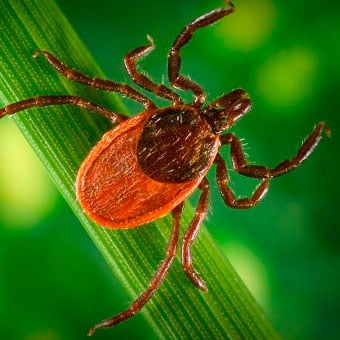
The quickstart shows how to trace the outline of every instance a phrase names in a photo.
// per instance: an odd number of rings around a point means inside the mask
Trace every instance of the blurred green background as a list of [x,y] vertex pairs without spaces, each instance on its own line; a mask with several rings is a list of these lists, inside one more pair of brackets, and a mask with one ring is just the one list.
[[[271,190],[260,205],[250,211],[235,211],[223,206],[214,182],[214,169],[209,175],[212,185],[211,213],[205,224],[255,296],[278,331],[286,339],[335,339],[340,337],[340,220],[336,212],[340,187],[337,176],[339,139],[339,107],[337,98],[340,87],[340,3],[322,4],[316,0],[294,3],[269,0],[236,0],[237,12],[214,26],[197,33],[189,46],[183,50],[183,71],[205,87],[210,100],[233,88],[242,87],[248,91],[254,101],[253,110],[232,129],[243,140],[250,161],[271,166],[295,153],[302,140],[319,120],[325,120],[332,129],[332,138],[323,140],[307,162],[294,172],[272,181]],[[2,120],[0,126],[0,336],[4,339],[84,339],[88,327],[98,320],[98,315],[107,316],[112,314],[113,295],[124,293],[84,231],[45,174],[39,163],[10,120]],[[58,0],[60,6],[109,78],[125,82],[129,81],[122,65],[122,58],[129,50],[146,42],[146,34],[152,35],[158,48],[140,64],[157,83],[166,76],[166,54],[175,37],[185,24],[205,12],[221,5],[221,1],[143,1],[115,2],[106,0],[90,1],[76,1]],[[119,327],[114,335],[136,339],[154,339],[158,338],[140,315]],[[238,194],[247,195],[257,182],[232,174],[232,184]],[[126,104],[133,114],[141,110],[140,106],[127,99]],[[114,334],[109,331],[96,334],[97,339],[111,338]],[[130,303],[127,297],[122,309]],[[228,148],[223,153],[228,156]]]

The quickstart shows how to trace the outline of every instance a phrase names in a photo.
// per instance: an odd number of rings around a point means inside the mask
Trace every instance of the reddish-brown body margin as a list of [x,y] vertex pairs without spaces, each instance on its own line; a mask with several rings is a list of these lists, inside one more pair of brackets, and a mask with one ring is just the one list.
[[122,122],[116,127],[106,133],[84,160],[78,172],[76,183],[77,198],[85,213],[96,222],[105,227],[118,229],[136,227],[166,215],[187,198],[198,186],[213,162],[219,148],[219,137],[216,137],[215,151],[205,171],[196,179],[182,183],[169,183],[156,181],[147,176],[139,167],[136,150],[139,138],[148,119],[156,111],[150,110]]

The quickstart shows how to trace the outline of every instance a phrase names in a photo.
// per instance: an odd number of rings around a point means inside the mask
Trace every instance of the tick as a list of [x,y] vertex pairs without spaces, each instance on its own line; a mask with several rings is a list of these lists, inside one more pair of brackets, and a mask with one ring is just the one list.
[[[173,227],[165,258],[144,292],[122,313],[96,324],[89,332],[90,336],[99,328],[110,327],[128,319],[140,311],[160,286],[175,257],[179,238],[180,221],[184,202],[197,188],[201,192],[194,216],[182,240],[181,258],[182,268],[193,284],[203,291],[207,289],[205,283],[193,268],[191,246],[208,211],[210,189],[206,174],[212,165],[216,165],[216,180],[221,196],[228,207],[239,209],[248,209],[259,203],[267,192],[271,178],[284,174],[296,168],[310,155],[321,139],[323,129],[329,137],[331,132],[324,122],[319,122],[305,140],[295,156],[271,168],[264,166],[248,164],[240,139],[234,134],[226,131],[251,109],[251,101],[244,89],[236,89],[206,104],[206,93],[200,85],[180,73],[181,63],[181,49],[189,42],[196,30],[209,25],[234,12],[234,5],[226,0],[226,8],[218,8],[194,20],[183,29],[175,40],[168,54],[168,77],[172,88],[156,84],[145,75],[137,70],[136,63],[154,49],[153,39],[148,35],[148,44],[132,50],[124,59],[125,68],[134,83],[158,96],[170,101],[172,105],[159,109],[151,100],[128,85],[88,76],[66,66],[49,51],[37,51],[34,56],[43,55],[54,69],[69,79],[96,89],[115,92],[140,102],[144,107],[144,112],[130,118],[80,97],[71,95],[39,96],[14,103],[0,109],[0,118],[29,108],[68,104],[100,114],[117,126],[105,134],[81,164],[76,181],[76,191],[78,200],[85,213],[93,220],[104,227],[117,229],[137,227],[171,213],[173,217]],[[262,180],[250,197],[237,198],[229,185],[229,176],[225,162],[219,151],[222,146],[229,146],[233,170],[244,176]],[[174,89],[192,92],[193,102],[185,103]]]

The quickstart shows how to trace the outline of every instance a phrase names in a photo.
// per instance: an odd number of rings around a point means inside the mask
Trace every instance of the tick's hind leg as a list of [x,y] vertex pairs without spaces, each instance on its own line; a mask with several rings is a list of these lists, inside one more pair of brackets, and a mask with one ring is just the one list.
[[166,256],[162,263],[160,265],[156,273],[150,282],[148,288],[133,302],[129,308],[117,315],[111,318],[105,320],[97,324],[89,330],[88,335],[90,336],[94,334],[96,330],[102,328],[111,327],[126,320],[130,318],[140,311],[143,307],[157,290],[160,286],[164,279],[171,265],[176,254],[179,236],[180,220],[182,212],[183,204],[182,202],[180,205],[175,208],[172,212],[173,216],[173,227],[170,240],[168,246]]
[[147,77],[142,73],[138,72],[136,65],[136,61],[144,57],[154,49],[154,43],[152,37],[148,35],[147,37],[150,44],[146,46],[139,47],[135,49],[128,53],[124,59],[124,63],[127,71],[132,80],[138,85],[151,92],[152,92],[158,96],[162,97],[171,101],[175,104],[181,104],[182,102],[178,94],[173,91],[164,85],[158,85],[153,82]]
[[117,92],[124,96],[125,96],[142,103],[146,109],[152,109],[156,107],[154,103],[148,98],[141,94],[133,88],[126,84],[122,84],[112,81],[104,79],[94,77],[90,77],[86,75],[67,66],[63,63],[51,53],[43,50],[39,50],[34,53],[33,56],[35,58],[40,55],[43,55],[53,68],[64,76],[70,80],[89,86],[96,89],[113,92]]
[[282,175],[296,168],[305,160],[306,160],[318,144],[321,139],[323,130],[327,134],[325,135],[330,136],[331,132],[330,130],[324,122],[319,122],[315,127],[311,133],[305,140],[298,151],[295,157],[291,159],[283,161],[273,168],[257,165],[250,165],[247,161],[243,150],[241,141],[233,134],[227,134],[221,137],[221,141],[222,145],[230,144],[230,153],[232,160],[234,170],[244,176],[256,178],[270,178]]
[[0,118],[1,118],[7,115],[12,115],[16,113],[30,108],[57,105],[73,105],[99,114],[110,120],[113,123],[120,122],[128,118],[124,115],[118,114],[104,107],[77,96],[63,95],[53,95],[49,96],[40,96],[23,100],[6,106],[4,108],[0,108]]
[[191,246],[198,234],[199,229],[208,212],[209,202],[209,192],[210,192],[208,179],[204,178],[200,184],[199,188],[202,192],[199,199],[194,218],[191,222],[189,227],[184,236],[182,246],[182,266],[185,273],[195,286],[204,291],[208,290],[207,289],[204,282],[193,268],[192,263],[191,250]]
[[181,59],[181,48],[187,44],[191,39],[195,31],[200,28],[207,26],[215,22],[234,11],[234,6],[230,1],[226,1],[226,4],[230,6],[229,8],[222,8],[216,9],[198,18],[186,26],[178,36],[175,41],[168,55],[168,73],[169,79],[173,87],[183,90],[191,90],[194,95],[194,105],[200,106],[205,102],[206,95],[202,87],[195,82],[188,78],[180,75]]

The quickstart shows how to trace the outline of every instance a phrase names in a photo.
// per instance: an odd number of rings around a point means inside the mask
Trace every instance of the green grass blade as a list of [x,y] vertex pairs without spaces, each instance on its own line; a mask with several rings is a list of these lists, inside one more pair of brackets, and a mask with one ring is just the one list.
[[[73,210],[117,277],[132,299],[142,292],[164,255],[171,228],[171,219],[168,217],[148,226],[130,230],[115,231],[102,228],[87,219],[76,202],[74,183],[78,168],[87,153],[110,125],[99,117],[87,112],[64,106],[31,110],[20,114],[13,118],[46,168],[54,182]],[[208,283],[209,293],[201,293],[189,283],[181,269],[179,259],[176,259],[165,283],[143,310],[143,314],[159,338],[166,339],[276,339],[277,335],[253,298],[207,232],[203,229],[193,249],[196,267]],[[36,49],[46,49],[55,54],[67,64],[87,73],[99,76],[104,76],[54,2],[33,0],[29,1],[0,1],[0,49],[1,53],[0,74],[0,105],[3,106],[14,101],[38,95],[55,94],[77,94],[120,111],[124,110],[114,94],[99,93],[90,89],[72,83],[52,70],[43,58],[33,60],[31,56]],[[183,225],[187,225],[192,215],[192,210],[187,208],[183,220]],[[120,312],[112,306],[112,314]]]

